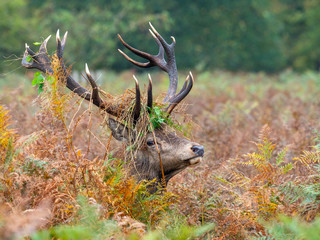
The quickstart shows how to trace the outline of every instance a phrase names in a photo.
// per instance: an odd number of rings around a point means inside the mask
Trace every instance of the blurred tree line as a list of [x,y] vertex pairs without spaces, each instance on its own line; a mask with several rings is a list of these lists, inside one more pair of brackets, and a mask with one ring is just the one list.
[[[32,43],[45,39],[48,35],[54,34],[58,28],[62,34],[68,29],[69,33],[65,56],[69,63],[73,63],[75,68],[82,69],[87,61],[91,69],[111,68],[115,70],[122,70],[132,66],[119,55],[116,48],[122,48],[115,34],[120,33],[127,42],[140,49],[150,52],[157,53],[157,46],[148,32],[148,21],[152,22],[159,32],[169,41],[172,34],[177,39],[176,56],[179,69],[186,68],[196,68],[200,70],[223,69],[233,71],[255,71],[276,72],[286,68],[291,68],[302,71],[308,69],[316,70],[320,69],[320,8],[320,0],[183,0],[169,1],[159,0],[155,1],[147,0],[120,0],[116,1],[106,0],[57,0],[53,1],[45,0],[1,0],[0,7],[0,71],[8,71],[11,65],[18,67],[21,61],[13,61],[21,57],[24,51],[25,41],[34,49],[38,49]],[[47,49],[51,52],[55,47],[55,40],[51,40]]]

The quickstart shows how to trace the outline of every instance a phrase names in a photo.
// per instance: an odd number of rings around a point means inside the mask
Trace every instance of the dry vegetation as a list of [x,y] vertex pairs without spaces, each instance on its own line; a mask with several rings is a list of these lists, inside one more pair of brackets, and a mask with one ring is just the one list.
[[[148,183],[137,183],[126,171],[120,156],[116,159],[114,155],[122,146],[110,139],[110,133],[104,125],[104,116],[97,110],[69,92],[63,93],[54,82],[47,84],[46,91],[36,97],[23,91],[21,87],[16,89],[3,89],[0,95],[0,157],[1,165],[0,178],[1,216],[0,235],[3,240],[28,236],[37,239],[142,239],[189,239],[316,239],[319,233],[319,221],[320,133],[320,106],[319,102],[320,82],[318,74],[308,73],[301,75],[286,72],[272,77],[261,74],[231,74],[223,72],[198,74],[193,94],[187,98],[189,112],[197,124],[192,130],[192,138],[205,146],[205,157],[202,163],[175,176],[170,182],[166,193],[150,196],[146,191]],[[122,73],[118,80],[133,85],[131,78]],[[162,75],[155,75],[154,80],[161,90]],[[143,74],[139,79],[146,79]]]

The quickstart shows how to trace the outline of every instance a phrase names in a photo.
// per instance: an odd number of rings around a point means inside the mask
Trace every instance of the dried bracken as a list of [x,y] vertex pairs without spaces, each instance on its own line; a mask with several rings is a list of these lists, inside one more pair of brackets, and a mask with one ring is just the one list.
[[[74,232],[79,228],[88,233],[102,234],[98,230],[105,230],[103,239],[123,239],[132,237],[131,233],[142,239],[152,233],[160,239],[169,238],[168,231],[173,231],[184,225],[199,227],[213,222],[216,227],[208,229],[200,239],[245,239],[253,238],[271,239],[275,236],[265,228],[271,222],[279,228],[284,224],[278,216],[283,213],[291,218],[300,217],[309,225],[302,225],[317,228],[320,210],[319,197],[319,150],[320,108],[319,101],[315,98],[319,93],[318,81],[319,75],[298,75],[286,73],[272,77],[261,74],[233,74],[222,72],[198,74],[200,94],[192,97],[189,101],[201,107],[190,107],[191,114],[201,127],[191,126],[194,137],[206,147],[207,154],[203,163],[174,177],[168,185],[168,192],[163,195],[148,195],[147,189],[150,183],[136,181],[128,172],[123,157],[125,152],[131,150],[114,142],[103,122],[105,116],[71,94],[67,94],[60,88],[53,97],[50,82],[44,82],[46,90],[38,98],[32,107],[30,103],[34,97],[25,96],[17,90],[0,96],[7,107],[2,109],[1,121],[11,133],[1,135],[6,137],[6,148],[1,148],[1,155],[6,163],[1,165],[1,220],[0,236],[7,239],[28,235],[42,228],[53,235],[64,227]],[[112,97],[101,92],[101,97],[113,103],[123,103],[132,107],[135,100],[135,90],[128,90],[125,94]],[[94,209],[94,222],[89,216],[79,214],[90,207]],[[181,110],[180,122],[184,124],[184,110],[186,104],[174,110]],[[147,103],[147,94],[143,92],[141,102]],[[80,202],[78,196],[85,196],[86,205]],[[35,116],[31,115],[36,105],[40,107]],[[138,121],[136,127],[143,129],[147,127]],[[160,107],[162,102],[160,97],[155,103]],[[13,99],[17,94],[21,95],[20,100]],[[59,101],[65,104],[60,108]],[[213,78],[216,84],[211,84]],[[142,118],[149,116],[142,114]]]

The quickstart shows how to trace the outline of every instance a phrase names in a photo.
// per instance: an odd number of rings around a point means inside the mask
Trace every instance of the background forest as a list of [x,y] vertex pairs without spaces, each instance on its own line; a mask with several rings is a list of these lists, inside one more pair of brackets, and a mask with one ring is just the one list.
[[177,56],[178,68],[205,70],[220,69],[234,71],[253,71],[276,72],[289,68],[301,71],[308,69],[319,70],[320,66],[320,51],[318,47],[320,38],[319,22],[320,18],[320,5],[318,0],[282,0],[244,0],[238,1],[232,0],[216,1],[204,0],[194,1],[190,0],[180,1],[155,1],[139,0],[135,1],[123,0],[119,1],[89,0],[79,1],[73,0],[67,1],[57,0],[53,1],[39,0],[3,0],[0,4],[0,39],[1,43],[0,50],[1,61],[0,70],[7,71],[14,55],[20,57],[23,51],[25,42],[33,42],[36,37],[44,39],[58,29],[63,32],[68,31],[73,37],[69,39],[67,52],[68,60],[74,64],[76,68],[82,67],[85,62],[90,62],[92,69],[113,69],[119,71],[131,67],[114,51],[120,46],[116,36],[117,33],[125,34],[128,41],[135,45],[143,43],[146,49],[155,49],[153,39],[144,37],[147,32],[146,25],[149,21],[163,30],[165,37],[175,36],[177,43],[176,52],[184,53]]
[[[193,239],[318,240],[320,235],[320,58],[320,0],[165,0],[120,0],[116,1],[96,0],[69,1],[27,0],[0,0],[0,239],[128,239],[132,240]],[[52,69],[59,69],[60,63],[55,56],[56,45],[55,34],[58,28],[61,35],[68,30],[68,39],[63,57],[75,79],[90,89],[81,75],[86,62],[101,88],[118,99],[124,99],[124,91],[134,94],[132,73],[138,77],[142,92],[142,99],[145,104],[147,73],[152,74],[154,94],[160,101],[168,86],[168,77],[164,72],[151,69],[142,71],[125,60],[116,49],[124,49],[117,36],[118,32],[130,45],[147,52],[156,53],[158,48],[148,31],[149,21],[169,43],[171,35],[176,38],[175,52],[179,74],[179,89],[188,71],[192,71],[195,81],[192,91],[173,113],[172,118],[182,134],[204,146],[205,155],[201,163],[178,174],[170,181],[165,192],[151,195],[146,191],[149,183],[136,181],[127,171],[124,161],[115,152],[131,151],[113,140],[106,124],[106,116],[95,107],[80,99],[63,86],[65,75],[57,70],[48,75],[23,68],[20,63],[27,43],[36,53],[42,41],[52,34],[46,50],[53,60]]]

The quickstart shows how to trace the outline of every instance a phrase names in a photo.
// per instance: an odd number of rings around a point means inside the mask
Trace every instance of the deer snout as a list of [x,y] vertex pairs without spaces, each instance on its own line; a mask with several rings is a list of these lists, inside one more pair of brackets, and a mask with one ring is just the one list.
[[204,147],[202,146],[192,146],[191,149],[194,153],[201,157],[203,157],[204,153]]

